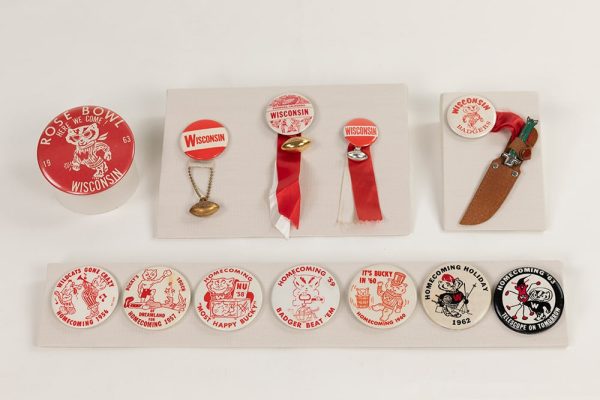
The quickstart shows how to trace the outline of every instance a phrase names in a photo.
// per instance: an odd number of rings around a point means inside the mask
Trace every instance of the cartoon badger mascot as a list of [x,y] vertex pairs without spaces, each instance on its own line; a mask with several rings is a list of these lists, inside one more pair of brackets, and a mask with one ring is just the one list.
[[464,114],[462,121],[463,123],[467,123],[470,128],[474,128],[478,122],[484,122],[483,117],[479,113],[480,107],[474,104],[467,105],[463,108]]
[[94,179],[103,178],[108,169],[106,161],[110,161],[112,157],[110,147],[102,141],[106,139],[107,134],[99,135],[99,130],[97,124],[93,124],[70,129],[68,129],[65,139],[67,142],[75,146],[73,160],[65,164],[65,168],[79,171],[82,164],[90,169],[95,170],[93,177]]
[[395,272],[393,278],[388,279],[384,289],[383,282],[377,282],[377,295],[381,298],[381,302],[372,306],[371,309],[375,311],[381,311],[380,321],[388,321],[393,312],[400,313],[405,305],[408,305],[408,301],[403,299],[403,296],[406,292],[407,285],[404,281],[407,275],[399,272]]
[[459,278],[446,273],[442,275],[441,279],[438,283],[438,288],[444,292],[442,294],[438,295],[436,312],[441,312],[446,316],[458,318],[464,313],[468,313],[468,296],[464,290],[464,282]]

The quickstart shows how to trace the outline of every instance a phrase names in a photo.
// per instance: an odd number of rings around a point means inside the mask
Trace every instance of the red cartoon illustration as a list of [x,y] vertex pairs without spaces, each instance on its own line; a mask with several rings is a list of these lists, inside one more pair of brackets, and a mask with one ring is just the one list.
[[407,285],[404,281],[407,275],[399,272],[395,272],[393,278],[388,279],[384,291],[383,282],[377,282],[377,295],[381,298],[381,302],[372,306],[371,309],[377,311],[381,311],[380,321],[388,321],[393,313],[401,313],[403,307],[409,303],[409,301],[403,299],[403,296],[406,292]]
[[[515,320],[519,319],[519,312],[521,312],[520,320],[527,321],[530,317],[535,315],[535,321],[540,321],[548,317],[553,307],[550,302],[553,298],[553,292],[549,289],[544,287],[540,287],[543,283],[539,280],[532,283],[529,282],[529,276],[523,276],[516,283],[512,283],[515,291],[508,289],[505,292],[505,296],[516,296],[517,303],[512,305],[505,305],[506,310],[509,311],[516,307],[516,309],[511,317]],[[529,312],[526,314],[526,309]]]
[[116,306],[119,290],[114,278],[107,271],[95,266],[86,266],[72,269],[63,275],[54,287],[52,299],[52,306],[56,317],[66,325],[76,328],[86,328],[95,326],[104,321],[112,312]]
[[61,291],[54,291],[54,294],[58,300],[60,304],[59,308],[60,312],[66,315],[70,315],[75,314],[76,310],[73,301],[73,296],[77,294],[77,289],[74,284],[72,280],[68,280]]
[[279,134],[288,135],[294,135],[303,132],[312,123],[314,115],[313,107],[310,101],[306,98],[300,95],[294,94],[285,94],[274,99],[269,105],[266,113],[267,121],[270,127]]
[[370,295],[369,288],[362,288],[356,287],[356,307],[360,309],[369,309],[370,307]]
[[399,268],[392,265],[374,265],[362,269],[351,282],[348,294],[348,302],[353,313],[360,322],[370,327],[383,329],[392,328],[404,322],[413,312],[417,303],[415,285],[411,278]]
[[182,318],[187,310],[191,296],[188,284],[184,277],[174,269],[165,267],[157,267],[155,268],[146,268],[142,271],[135,274],[126,286],[124,291],[125,295],[123,308],[128,318],[134,323],[142,328],[155,330],[164,329],[173,325]]
[[203,278],[198,287],[195,297],[195,310],[202,321],[212,328],[219,330],[225,330],[230,331],[240,329],[250,323],[257,315],[262,304],[262,293],[259,283],[252,274],[240,268],[234,267],[227,267],[212,271]]
[[84,318],[89,319],[93,318],[99,314],[99,307],[98,296],[101,291],[106,288],[106,283],[101,277],[97,276],[90,282],[88,281],[85,273],[77,278],[83,283],[78,287],[83,288],[82,297],[89,311],[89,315]]
[[312,304],[317,303],[322,303],[326,300],[320,296],[318,288],[322,277],[308,274],[300,274],[294,276],[293,282],[294,288],[293,293],[294,299],[291,304],[296,308],[289,310],[293,312],[298,321],[304,322],[311,321],[317,318],[316,312],[319,310],[319,306],[311,307]]
[[92,124],[71,129],[68,129],[65,139],[67,142],[75,146],[75,149],[72,161],[65,164],[65,168],[70,170],[79,171],[83,164],[88,168],[95,170],[93,177],[95,179],[102,178],[108,170],[106,161],[110,161],[112,157],[110,147],[102,141],[106,139],[107,133],[100,135],[97,123]]
[[204,296],[204,300],[207,308],[210,312],[211,317],[216,318],[239,318],[247,314],[250,309],[250,305],[254,299],[254,294],[248,291],[250,285],[248,281],[241,281],[234,278],[215,278],[208,281],[206,284],[208,291]]
[[158,273],[156,269],[145,269],[142,275],[142,279],[137,287],[137,292],[140,299],[142,303],[146,303],[141,307],[145,309],[152,308],[160,308],[160,303],[155,302],[154,298],[156,290],[151,287],[161,282],[167,277],[171,275],[171,270],[165,270],[160,278],[156,278]]
[[462,120],[463,123],[467,123],[470,128],[474,128],[478,122],[484,122],[483,117],[479,113],[480,107],[475,104],[469,104],[464,106],[462,110],[464,113]]
[[300,329],[315,329],[327,323],[337,311],[339,304],[339,288],[335,279],[330,273],[321,267],[313,265],[300,265],[285,271],[278,279],[273,287],[272,296],[272,306],[279,320],[291,328]]
[[105,289],[107,285],[106,281],[98,275],[91,282],[87,280],[87,275],[84,273],[78,276],[77,281],[82,282],[79,284],[75,284],[71,279],[66,283],[61,292],[55,291],[54,293],[61,305],[60,310],[63,314],[70,315],[75,314],[77,311],[73,302],[73,296],[78,294],[81,290],[81,298],[84,302],[89,313],[84,319],[91,319],[99,315],[99,305],[100,305],[98,297],[101,291]]
[[166,278],[171,277],[172,273],[171,269],[165,269],[160,277],[158,277],[158,269],[147,268],[142,272],[141,279],[137,286],[137,293],[139,301],[135,302],[133,297],[129,297],[125,299],[125,308],[139,308],[153,311],[157,309],[164,308],[172,309],[178,311],[184,311],[187,307],[187,300],[182,295],[180,290],[178,294],[178,303],[174,302],[175,289],[173,287],[173,281],[168,282],[167,285],[163,291],[165,300],[162,302],[155,299],[157,290],[154,287],[162,282]]

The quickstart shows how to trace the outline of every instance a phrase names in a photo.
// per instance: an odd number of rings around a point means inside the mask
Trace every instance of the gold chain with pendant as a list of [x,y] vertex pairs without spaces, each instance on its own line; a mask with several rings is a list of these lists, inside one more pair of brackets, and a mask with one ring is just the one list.
[[[213,167],[203,166],[194,166],[188,165],[188,175],[193,188],[199,199],[199,201],[190,208],[189,212],[193,215],[199,217],[207,217],[217,212],[220,208],[218,204],[208,200],[209,198],[213,183],[214,169]],[[205,196],[201,193],[192,175],[192,168],[204,168],[209,169],[209,176],[207,188]]]
[[188,175],[191,182],[194,190],[200,200],[208,200],[212,187],[214,172],[214,168],[212,167],[199,166],[195,166],[195,168],[204,168],[209,169],[209,176],[207,188],[206,195],[202,195],[193,177],[192,172],[192,166],[188,166]]

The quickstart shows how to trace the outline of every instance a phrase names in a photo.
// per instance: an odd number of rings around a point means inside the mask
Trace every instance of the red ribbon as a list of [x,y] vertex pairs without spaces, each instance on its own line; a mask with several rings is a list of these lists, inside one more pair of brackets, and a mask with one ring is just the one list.
[[277,156],[276,165],[278,181],[276,192],[279,213],[283,216],[289,219],[292,224],[295,228],[299,228],[300,212],[301,196],[299,180],[301,161],[301,153],[285,151],[280,148],[284,142],[294,136],[288,136],[279,134],[277,142]]
[[[359,221],[381,221],[382,217],[378,195],[377,187],[371,158],[370,145],[360,149],[369,157],[363,161],[355,161],[348,158],[348,163],[352,187],[355,208]],[[349,143],[348,151],[354,150],[355,146]]]
[[518,137],[522,129],[525,124],[524,120],[518,115],[514,113],[510,112],[496,112],[496,121],[494,127],[492,128],[492,132],[497,132],[503,129],[508,129],[511,133],[511,137],[509,143],[517,137]]

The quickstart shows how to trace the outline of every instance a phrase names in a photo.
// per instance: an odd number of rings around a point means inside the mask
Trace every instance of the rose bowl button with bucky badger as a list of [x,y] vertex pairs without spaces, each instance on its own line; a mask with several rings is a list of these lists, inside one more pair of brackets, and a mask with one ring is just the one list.
[[161,330],[172,326],[183,318],[188,308],[191,296],[189,284],[179,272],[169,267],[149,267],[137,272],[129,281],[124,289],[123,300],[123,309],[130,321],[140,327],[151,330]]
[[533,334],[542,332],[554,326],[559,320],[564,310],[564,294],[560,285],[556,278],[546,271],[537,267],[524,266],[513,269],[501,278],[494,291],[494,305],[496,313],[504,325],[516,332],[526,334]]
[[484,274],[475,267],[468,264],[445,264],[438,267],[427,275],[421,291],[421,298],[424,309],[431,320],[445,328],[457,330],[470,328],[479,322],[485,315],[491,303],[491,287]]
[[213,270],[202,279],[195,292],[195,310],[202,321],[212,328],[224,331],[232,331],[240,329],[251,323],[257,317],[262,305],[262,291],[259,283],[255,276],[241,268],[233,267],[226,267]]
[[406,272],[395,266],[382,264],[365,267],[358,273],[351,283],[348,295],[349,304],[353,313],[358,320],[369,327],[385,329],[395,327],[405,322],[415,310],[418,299],[415,284]]
[[56,190],[57,199],[66,207],[74,211],[86,214],[95,214],[113,210],[126,201],[136,189],[138,180],[137,172],[133,164],[135,149],[134,136],[129,126],[121,116],[105,107],[86,105],[67,110],[55,117],[44,129],[38,142],[37,151],[37,159],[39,167],[44,177]]
[[229,136],[227,129],[220,123],[213,120],[203,119],[191,123],[184,129],[180,137],[180,145],[183,152],[192,159],[202,161],[210,160],[220,155],[226,148],[228,144]]
[[96,326],[105,321],[112,313],[118,303],[119,290],[115,278],[103,268],[95,266],[84,266],[75,268],[62,275],[54,287],[52,293],[52,306],[54,314],[62,323],[74,328],[88,328]]
[[466,95],[458,98],[451,102],[446,113],[447,122],[452,131],[460,136],[467,138],[479,138],[484,136],[492,130],[496,121],[496,110],[493,104],[487,99],[481,96],[475,95]]
[[287,270],[278,277],[273,287],[271,299],[273,309],[278,319],[287,326],[301,330],[308,330],[318,328],[327,323],[336,312],[339,306],[340,290],[335,278],[328,271],[321,267],[312,265],[300,265]]

